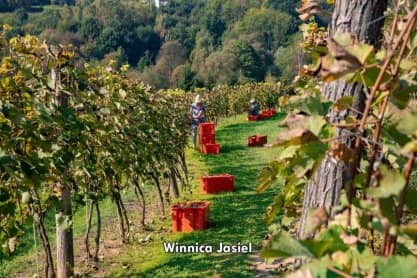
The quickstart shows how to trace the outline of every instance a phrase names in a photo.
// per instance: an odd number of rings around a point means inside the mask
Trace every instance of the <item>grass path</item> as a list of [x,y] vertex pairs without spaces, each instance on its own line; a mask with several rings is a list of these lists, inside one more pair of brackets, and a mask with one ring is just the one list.
[[[252,277],[253,273],[248,255],[234,254],[166,254],[163,249],[162,242],[167,241],[194,245],[195,243],[213,245],[215,249],[220,242],[227,244],[246,243],[251,242],[255,249],[260,249],[262,240],[266,233],[266,227],[261,220],[265,210],[275,195],[271,192],[256,194],[256,175],[260,169],[276,156],[276,150],[272,148],[250,148],[246,146],[248,136],[254,134],[268,135],[269,139],[275,138],[278,130],[277,124],[282,114],[261,122],[247,122],[244,115],[236,117],[224,120],[218,125],[216,133],[216,141],[221,144],[221,154],[217,156],[203,156],[191,150],[187,153],[194,191],[190,198],[194,200],[207,200],[211,201],[210,228],[201,232],[175,234],[169,233],[161,234],[152,242],[141,245],[130,245],[111,263],[112,267],[107,277],[212,277],[218,273],[218,277]],[[235,175],[235,192],[216,195],[200,195],[198,188],[198,177],[204,174],[214,174],[216,173],[230,173]],[[165,221],[166,226],[170,226],[170,221]],[[113,267],[117,265],[126,267]]]

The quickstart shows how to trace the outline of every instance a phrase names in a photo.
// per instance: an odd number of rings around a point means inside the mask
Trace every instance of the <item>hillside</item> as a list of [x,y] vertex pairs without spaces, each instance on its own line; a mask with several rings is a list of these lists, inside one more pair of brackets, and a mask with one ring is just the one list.
[[38,35],[50,42],[75,45],[78,49],[82,57],[91,63],[107,63],[113,59],[117,67],[128,62],[131,67],[131,74],[158,88],[178,87],[184,89],[191,89],[197,87],[211,87],[218,84],[240,84],[255,81],[285,81],[293,78],[301,55],[295,46],[298,19],[295,14],[296,1],[268,0],[261,1],[213,0],[172,0],[158,9],[153,6],[153,1],[110,0],[106,1],[93,0],[65,1],[33,0],[31,1],[5,1],[0,4],[0,24],[6,23],[14,27],[8,36],[28,34]]

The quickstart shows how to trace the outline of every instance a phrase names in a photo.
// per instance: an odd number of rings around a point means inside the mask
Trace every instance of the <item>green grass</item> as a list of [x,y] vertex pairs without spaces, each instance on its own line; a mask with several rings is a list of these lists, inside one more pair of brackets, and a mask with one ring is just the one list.
[[[255,193],[257,172],[277,155],[274,148],[250,148],[246,146],[248,136],[255,134],[268,135],[269,140],[276,137],[278,130],[277,123],[283,114],[261,122],[246,122],[244,115],[234,118],[223,120],[219,125],[216,132],[216,139],[221,145],[221,154],[217,156],[204,156],[192,151],[187,154],[191,172],[194,177],[193,186],[195,192],[191,198],[195,200],[209,200],[211,204],[210,218],[211,224],[209,229],[193,233],[163,234],[150,243],[141,245],[130,245],[112,264],[113,266],[107,277],[209,277],[219,273],[223,277],[252,277],[251,267],[248,255],[241,254],[237,255],[221,254],[166,254],[163,249],[162,242],[167,241],[194,245],[195,243],[213,245],[215,249],[220,242],[227,244],[246,243],[251,242],[255,249],[259,250],[267,228],[261,221],[266,208],[274,197],[273,191],[260,194]],[[235,192],[216,195],[202,195],[197,191],[198,176],[208,173],[229,173],[235,175]],[[170,222],[166,220],[165,225],[169,226]],[[127,269],[121,265],[129,265]]]
[[[256,193],[256,178],[258,171],[276,156],[276,148],[247,148],[247,137],[254,134],[268,135],[269,142],[276,137],[278,130],[277,123],[284,115],[278,115],[270,119],[258,122],[247,122],[245,115],[235,117],[222,120],[217,127],[216,136],[217,142],[221,144],[221,155],[204,156],[193,150],[187,150],[187,160],[189,168],[192,186],[192,194],[184,193],[180,200],[207,200],[211,201],[210,222],[210,228],[204,231],[189,233],[173,233],[169,232],[171,225],[170,219],[163,221],[156,219],[150,225],[153,230],[152,235],[153,240],[145,243],[132,243],[125,246],[121,253],[115,257],[105,257],[100,266],[100,276],[115,277],[210,277],[217,273],[224,277],[252,277],[250,262],[248,255],[204,254],[165,254],[162,242],[167,241],[176,241],[182,244],[209,244],[216,248],[220,242],[227,244],[246,243],[251,242],[256,251],[260,249],[262,240],[266,233],[266,227],[261,220],[266,208],[271,202],[274,196],[272,191],[260,194]],[[31,273],[35,273],[36,269],[35,251],[31,226],[21,240],[15,254],[9,258],[0,258],[0,277],[12,277],[16,271],[22,271],[22,264]],[[201,195],[198,186],[198,179],[202,174],[229,173],[235,175],[235,192],[215,195]],[[105,200],[100,205],[104,228],[117,217],[114,204],[109,200]],[[74,216],[74,238],[81,238],[85,230],[85,208],[80,208]],[[55,232],[52,213],[48,218],[48,233],[53,245]],[[132,192],[127,192],[123,200],[132,200]],[[118,227],[114,226],[114,233],[118,233]],[[42,272],[42,263],[40,259],[40,267]],[[41,243],[38,238],[38,249]],[[133,214],[131,219],[136,220]]]

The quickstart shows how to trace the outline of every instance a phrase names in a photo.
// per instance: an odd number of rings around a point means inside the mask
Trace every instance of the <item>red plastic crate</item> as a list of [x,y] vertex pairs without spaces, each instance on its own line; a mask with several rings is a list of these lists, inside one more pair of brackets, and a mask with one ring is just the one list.
[[233,192],[234,190],[234,176],[229,174],[220,174],[216,175],[204,176],[200,177],[200,187],[202,192],[208,194],[214,194],[220,192]]
[[199,136],[212,135],[216,134],[215,133],[215,123],[209,122],[207,123],[200,123],[198,129],[199,127]]
[[269,117],[268,113],[265,111],[264,111],[258,115],[258,119],[260,120],[265,119]]
[[247,120],[250,121],[257,121],[258,120],[258,116],[250,115],[248,115]]
[[199,139],[199,143],[200,145],[207,144],[215,144],[215,136],[214,134],[210,134],[208,135],[200,135]]
[[248,146],[251,147],[263,146],[263,145],[267,144],[267,136],[257,135],[253,135],[248,137]]
[[267,138],[266,134],[265,136],[258,135],[257,134],[256,139],[258,146],[262,146],[266,144],[267,144]]
[[171,207],[172,223],[172,232],[191,232],[197,230],[202,230],[206,229],[209,225],[209,214],[210,202],[189,202],[191,203],[176,204]]
[[204,144],[200,145],[200,151],[204,154],[219,154],[220,152],[220,145],[218,144],[213,144],[207,143],[209,144]]
[[258,142],[257,144],[257,136],[255,135],[251,136],[249,136],[248,139],[248,146],[251,147],[257,146]]

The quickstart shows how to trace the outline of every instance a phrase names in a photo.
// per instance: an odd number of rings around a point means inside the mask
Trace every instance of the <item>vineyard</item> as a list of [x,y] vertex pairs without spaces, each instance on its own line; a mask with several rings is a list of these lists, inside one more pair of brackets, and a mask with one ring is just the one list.
[[[11,26],[3,25],[0,35],[0,234],[2,275],[60,277],[85,276],[132,277],[267,277],[281,275],[292,277],[417,277],[417,193],[415,167],[417,151],[417,114],[414,100],[417,87],[417,6],[414,1],[303,0],[297,10],[301,23],[299,73],[291,85],[265,82],[231,86],[216,86],[210,89],[196,88],[191,92],[175,89],[156,90],[139,81],[126,65],[86,63],[72,46],[51,44],[31,35],[6,38]],[[191,128],[190,105],[197,94],[202,97],[208,120],[216,124],[216,133],[207,134],[207,146],[221,144],[220,154],[207,156],[189,147]],[[186,245],[247,244],[254,248],[252,254],[188,254],[163,251],[166,241]],[[179,203],[193,201],[205,205],[198,230],[187,222],[192,233],[175,233],[183,227],[171,219],[170,209],[183,209]],[[198,178],[210,174],[224,174],[233,181],[226,190],[235,192],[212,195],[197,191]],[[248,104],[253,97],[261,105],[262,114],[246,118]],[[322,23],[329,15],[330,6],[334,11],[327,27]],[[242,55],[242,64],[252,61],[248,55]],[[18,265],[30,265],[31,269],[21,270]],[[198,207],[184,205],[184,210]]]
[[[1,41],[2,64],[0,69],[1,119],[1,201],[0,237],[2,244],[2,257],[11,255],[19,245],[19,239],[32,223],[43,248],[45,264],[43,275],[50,277],[70,275],[74,264],[73,211],[81,206],[86,206],[84,250],[87,263],[98,262],[102,224],[100,203],[108,198],[115,204],[121,240],[125,243],[132,241],[132,224],[122,197],[125,191],[133,192],[140,209],[139,225],[146,226],[149,203],[158,203],[159,213],[150,208],[152,214],[165,218],[170,200],[189,190],[189,175],[185,154],[190,128],[189,107],[194,95],[183,91],[155,91],[128,77],[126,67],[119,72],[112,69],[111,65],[105,67],[77,64],[75,51],[69,47],[49,45],[32,36],[19,37],[6,40],[2,37],[9,27],[4,25]],[[208,118],[216,120],[245,112],[249,99],[255,96],[264,107],[275,104],[280,94],[280,85],[265,83],[234,87],[216,87],[212,90],[199,92],[209,107]],[[48,233],[51,213],[55,213],[57,257],[53,256],[51,237]],[[153,191],[156,197],[151,201],[147,199]],[[93,228],[95,237],[92,244],[90,239]]]

